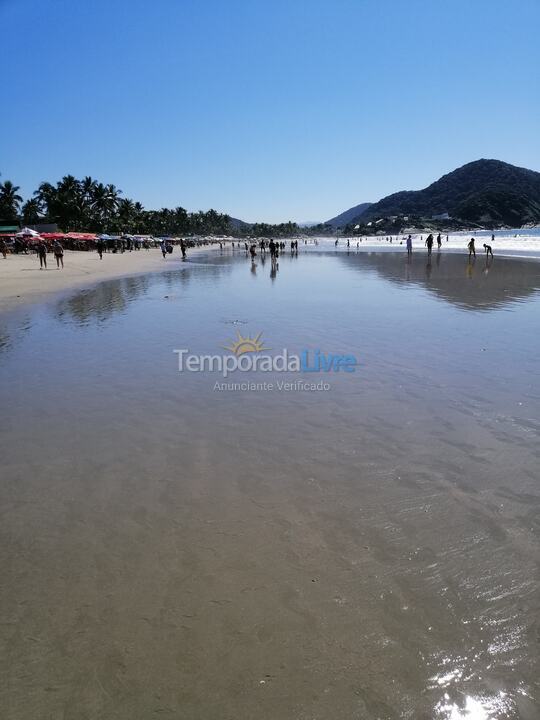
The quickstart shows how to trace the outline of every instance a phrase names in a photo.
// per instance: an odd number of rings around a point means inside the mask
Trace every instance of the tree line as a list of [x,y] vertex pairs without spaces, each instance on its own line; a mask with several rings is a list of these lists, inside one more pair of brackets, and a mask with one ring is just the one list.
[[24,201],[19,193],[20,187],[8,180],[0,183],[0,224],[19,224],[30,225],[54,223],[64,232],[72,231],[117,234],[145,234],[157,236],[170,235],[221,235],[290,237],[299,233],[297,223],[283,223],[278,225],[234,223],[229,216],[213,210],[194,212],[188,212],[182,207],[146,210],[141,203],[122,196],[122,191],[112,184],[105,184],[87,176],[80,180],[71,175],[67,175],[55,184],[43,181],[30,199]]

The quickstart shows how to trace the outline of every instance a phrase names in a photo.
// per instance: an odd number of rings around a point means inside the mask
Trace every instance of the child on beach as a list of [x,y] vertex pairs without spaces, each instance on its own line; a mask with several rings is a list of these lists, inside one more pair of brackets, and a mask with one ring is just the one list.
[[475,239],[473,238],[472,237],[468,244],[469,256],[469,260],[471,257],[471,255],[475,257],[476,257],[475,248]]
[[486,252],[486,258],[490,256],[493,257],[492,247],[490,245],[484,244],[483,243],[483,247]]

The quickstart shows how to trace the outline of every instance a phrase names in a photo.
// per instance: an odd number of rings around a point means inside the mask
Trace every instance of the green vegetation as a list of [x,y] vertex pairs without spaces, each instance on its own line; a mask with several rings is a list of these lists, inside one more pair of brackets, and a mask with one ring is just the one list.
[[17,222],[19,208],[23,198],[18,194],[19,186],[15,186],[11,181],[8,180],[0,184],[0,224],[9,224]]
[[432,227],[434,217],[448,213],[449,219],[440,221],[447,228],[476,225],[487,227],[519,227],[540,222],[540,173],[499,161],[482,159],[465,165],[442,177],[425,189],[417,191],[401,191],[388,196],[371,205],[349,221],[348,229],[360,224],[364,232],[375,229],[366,223],[384,220],[378,228],[388,232],[392,223],[404,226],[418,226],[427,220]]
[[106,185],[89,177],[79,180],[68,174],[55,185],[47,182],[42,182],[32,198],[23,203],[22,198],[18,193],[19,188],[8,180],[0,184],[0,224],[19,222],[31,225],[41,223],[56,223],[63,232],[80,231],[161,235],[222,234],[230,232],[229,216],[213,211],[189,213],[182,207],[171,209],[147,210],[138,202],[120,196],[123,192],[110,183]]
[[288,222],[273,225],[265,223],[256,223],[249,225],[247,229],[245,229],[243,234],[246,234],[253,237],[276,237],[280,238],[297,236],[300,232],[300,229],[297,223]]
[[189,213],[182,207],[146,210],[141,203],[122,197],[122,191],[111,184],[103,184],[88,176],[80,180],[71,175],[67,175],[54,185],[48,182],[42,182],[33,197],[24,202],[18,192],[20,188],[8,180],[0,184],[0,225],[18,223],[29,225],[44,223],[55,223],[63,232],[80,231],[115,234],[124,233],[160,236],[169,235],[224,235],[266,237],[291,237],[299,234],[300,230],[297,224],[291,222],[274,225],[263,223],[249,224],[212,210]]

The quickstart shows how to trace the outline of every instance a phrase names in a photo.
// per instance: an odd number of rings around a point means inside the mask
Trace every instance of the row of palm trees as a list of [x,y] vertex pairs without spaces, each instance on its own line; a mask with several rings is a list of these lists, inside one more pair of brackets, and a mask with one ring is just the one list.
[[140,203],[121,196],[123,192],[111,184],[104,184],[88,176],[80,180],[71,175],[66,175],[54,185],[43,181],[32,197],[24,202],[19,192],[20,188],[8,180],[0,183],[0,224],[13,224],[21,222],[27,225],[42,223],[56,223],[62,231],[83,231],[161,235],[204,234],[225,234],[231,231],[229,216],[210,210],[206,212],[188,213],[182,206],[173,209],[147,210]]

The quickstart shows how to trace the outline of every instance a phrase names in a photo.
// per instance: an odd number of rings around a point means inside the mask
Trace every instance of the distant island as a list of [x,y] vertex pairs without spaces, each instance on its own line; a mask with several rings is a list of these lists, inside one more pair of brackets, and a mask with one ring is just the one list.
[[533,226],[540,223],[540,173],[496,160],[481,159],[467,164],[442,177],[423,190],[396,192],[374,203],[361,203],[325,222],[306,227],[292,221],[278,224],[249,223],[214,210],[189,212],[180,206],[155,210],[145,209],[141,203],[122,196],[122,191],[111,184],[105,184],[90,177],[80,179],[68,174],[55,184],[43,182],[30,198],[23,202],[18,186],[7,180],[0,184],[0,233],[23,225],[36,226],[51,225],[63,231],[84,231],[114,234],[145,234],[157,236],[210,235],[231,235],[239,237],[287,237],[324,234],[367,235],[404,232],[409,228],[451,230],[479,227],[488,228]]

